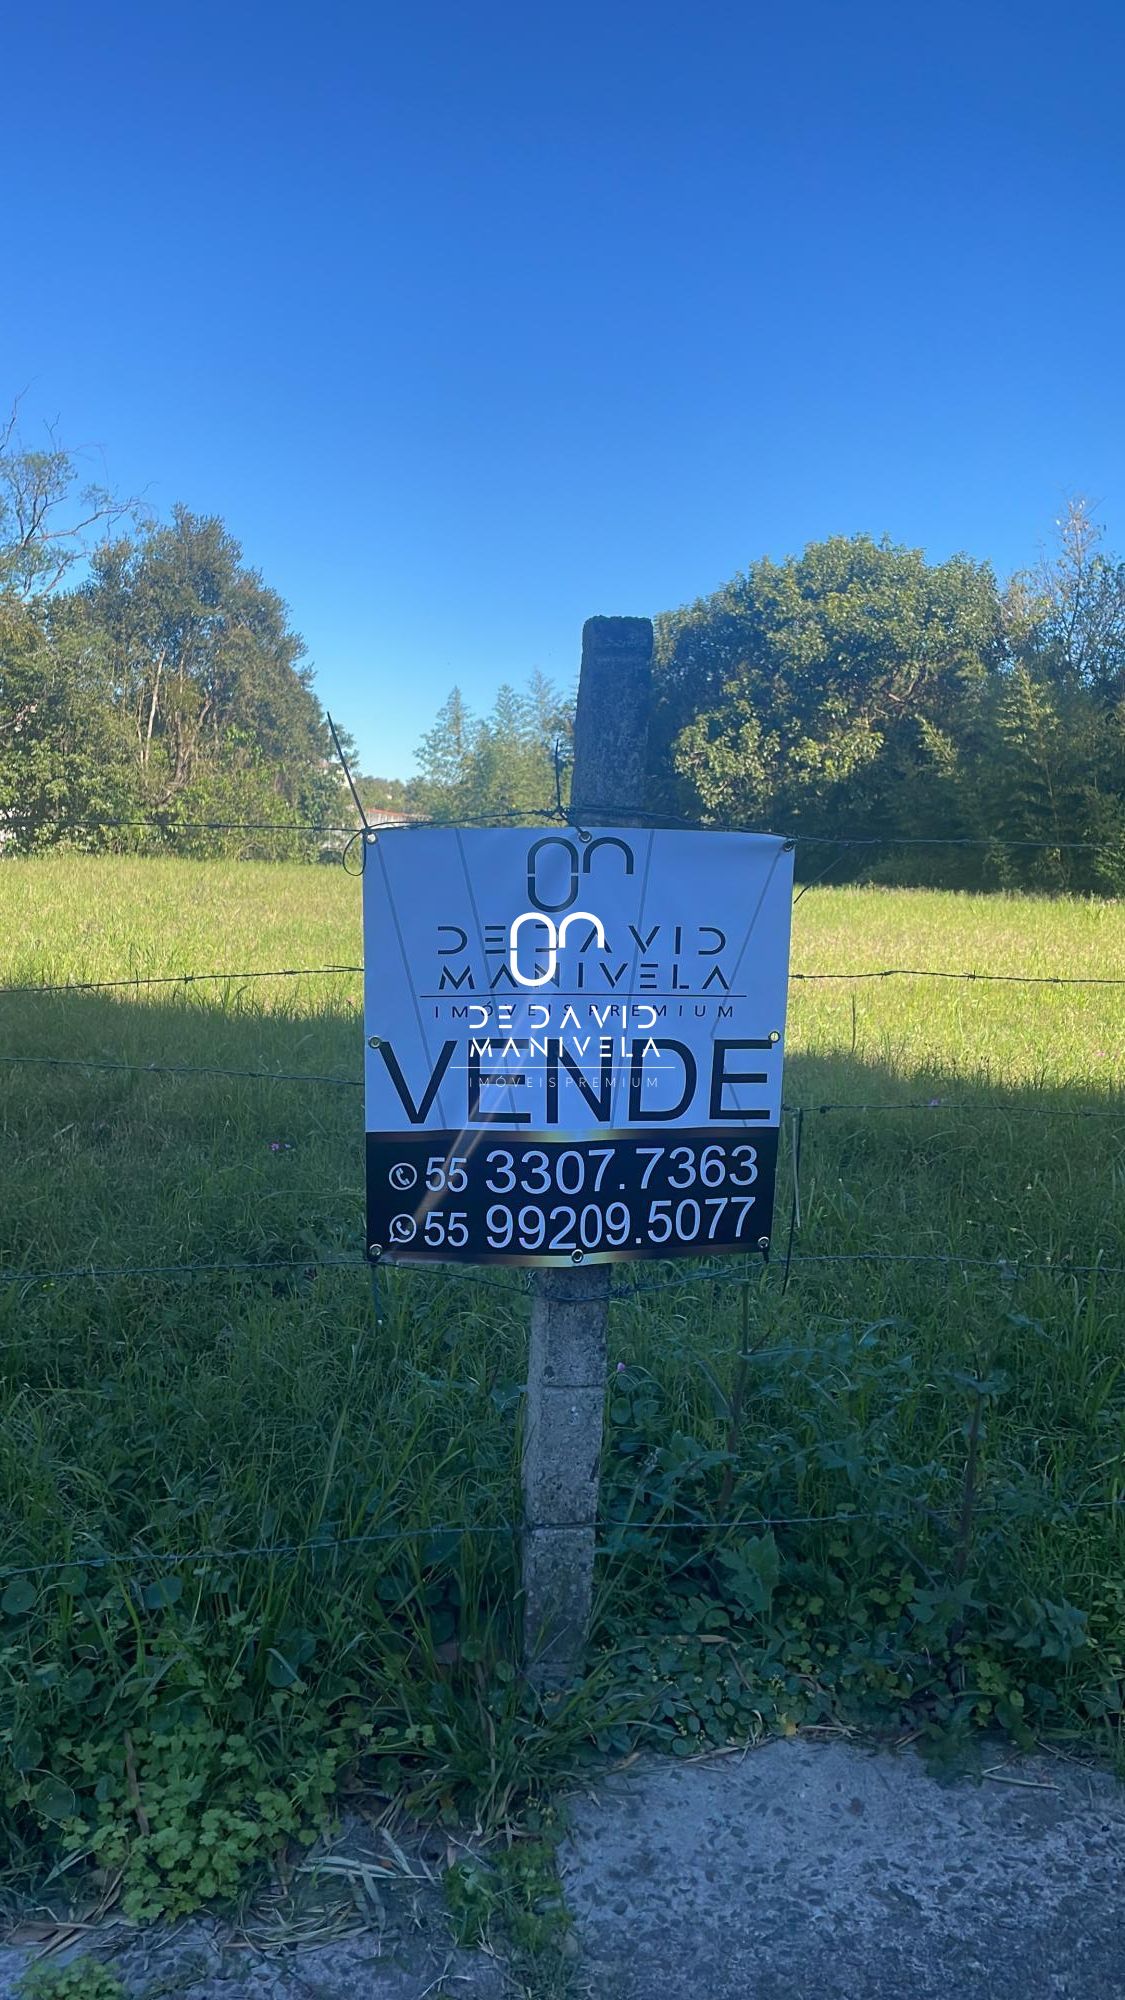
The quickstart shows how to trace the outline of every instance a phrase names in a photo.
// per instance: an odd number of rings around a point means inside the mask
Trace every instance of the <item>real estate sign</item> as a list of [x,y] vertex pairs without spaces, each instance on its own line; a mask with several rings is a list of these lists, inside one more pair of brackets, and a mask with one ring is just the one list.
[[781,1097],[793,866],[786,843],[769,835],[622,828],[474,830],[406,827],[369,837],[364,876],[368,1254],[375,1260],[567,1265],[765,1248],[771,1227]]

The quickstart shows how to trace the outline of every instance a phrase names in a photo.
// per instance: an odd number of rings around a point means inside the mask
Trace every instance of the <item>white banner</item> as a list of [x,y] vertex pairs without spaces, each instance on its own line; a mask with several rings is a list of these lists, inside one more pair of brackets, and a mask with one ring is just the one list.
[[[739,1185],[739,1162],[730,1150],[744,1130],[773,1131],[773,1159],[780,1114],[793,867],[791,850],[773,836],[612,828],[582,830],[402,828],[381,832],[367,845],[364,879],[366,1073],[371,1252],[561,1262],[608,1256],[690,1254],[745,1244],[749,1221],[727,1242],[734,1217],[723,1215],[709,1237],[706,1218],[674,1198],[688,1170],[654,1167],[642,1188],[648,1155],[683,1138],[693,1151],[696,1192]],[[485,1228],[485,1210],[541,1195],[547,1211],[569,1193],[589,1196],[585,1235],[546,1223],[542,1243],[535,1222]],[[619,1191],[631,1202],[650,1192],[654,1177],[673,1207],[674,1238],[663,1238],[663,1211],[650,1232],[648,1211],[599,1226],[592,1212]],[[582,1188],[574,1164],[556,1179],[558,1154],[580,1142],[626,1140],[595,1189],[588,1158]],[[427,1186],[423,1160],[470,1161],[450,1171],[466,1187]],[[549,1187],[535,1188],[545,1169],[521,1166],[528,1149],[550,1162]],[[449,1229],[450,1201],[463,1194],[466,1221]],[[764,1184],[756,1192],[758,1239],[766,1206]],[[394,1205],[394,1189],[416,1194],[412,1205]],[[497,1152],[513,1159],[475,1175]],[[444,1235],[430,1216],[445,1211]]]

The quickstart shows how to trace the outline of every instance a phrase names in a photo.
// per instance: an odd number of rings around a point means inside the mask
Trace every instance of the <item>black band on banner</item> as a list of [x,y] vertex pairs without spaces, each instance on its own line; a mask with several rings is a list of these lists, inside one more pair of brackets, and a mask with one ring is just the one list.
[[367,1134],[367,1249],[370,1260],[412,1264],[480,1263],[554,1267],[767,1250],[771,1233],[778,1143],[777,1126],[728,1126],[592,1132],[570,1135],[483,1130]]

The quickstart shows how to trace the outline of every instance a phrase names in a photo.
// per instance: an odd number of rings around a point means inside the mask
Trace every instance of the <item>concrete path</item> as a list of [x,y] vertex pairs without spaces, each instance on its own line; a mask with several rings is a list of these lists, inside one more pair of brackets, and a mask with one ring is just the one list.
[[[569,1803],[572,1833],[559,1858],[576,1932],[567,2000],[1125,2000],[1125,1790],[1114,1779],[1053,1758],[1017,1759],[998,1749],[987,1780],[937,1784],[910,1750],[897,1756],[800,1738],[705,1763],[648,1762]],[[271,1908],[241,1932],[208,1918],[139,1933],[111,1925],[78,1945],[113,1964],[132,2000],[508,2000],[529,1990],[486,1953],[453,1950],[435,1863],[418,1860],[354,1820],[341,1829],[322,1880],[314,1870],[307,1905],[284,1904],[285,1949],[269,1937]],[[9,2000],[34,1949],[0,1949],[0,2000]]]
[[578,1927],[583,1990],[601,2000],[1125,2000],[1125,1789],[1112,1778],[1051,1758],[1013,1760],[1000,1751],[985,1782],[936,1783],[911,1750],[895,1756],[797,1738],[705,1764],[654,1763],[602,1786],[597,1797],[572,1804],[573,1835],[563,1859],[567,1897]]

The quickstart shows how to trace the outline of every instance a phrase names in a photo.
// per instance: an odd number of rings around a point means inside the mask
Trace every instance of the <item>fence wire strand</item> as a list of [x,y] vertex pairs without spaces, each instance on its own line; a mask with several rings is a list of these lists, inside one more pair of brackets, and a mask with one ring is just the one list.
[[[580,808],[552,803],[542,806],[498,807],[487,813],[450,818],[412,816],[396,823],[379,822],[366,829],[363,820],[345,825],[316,823],[221,820],[185,821],[157,816],[147,819],[81,818],[4,813],[3,826],[66,831],[148,830],[164,834],[245,831],[347,837],[367,831],[376,838],[384,832],[468,826],[482,827],[548,820],[577,826],[595,821],[600,815],[617,824],[622,820],[618,803],[582,803]],[[993,850],[1000,849],[1057,852],[1100,851],[1103,841],[975,836],[876,834],[819,835],[796,832],[775,835],[791,846],[835,846],[847,849],[895,846]],[[760,832],[755,822],[733,820],[708,822],[664,812],[639,810],[630,814],[631,822],[665,828],[717,833]]]
[[238,981],[242,982],[275,979],[305,978],[362,973],[364,968],[359,965],[334,964],[328,966],[176,973],[159,975],[136,974],[105,979],[79,980],[59,982],[0,985],[0,995],[36,995],[174,985],[187,986],[210,982]]
[[[34,1285],[76,1280],[102,1281],[156,1277],[183,1278],[231,1273],[263,1275],[273,1271],[388,1271],[501,1290],[512,1298],[528,1291],[536,1271],[530,1266],[509,1278],[495,1277],[474,1265],[426,1264],[384,1258],[375,1262],[359,1255],[309,1255],[301,1257],[223,1260],[123,1266],[82,1265],[31,1269],[0,1267],[0,1283]],[[1047,1262],[1000,1254],[993,1258],[957,1252],[900,1252],[864,1251],[831,1253],[795,1252],[788,1261],[794,1267],[806,1264],[844,1264],[935,1265],[989,1271],[1007,1283],[1032,1275],[1125,1277],[1125,1265],[1100,1261],[1075,1262],[1063,1256]],[[748,1282],[742,1265],[730,1270],[720,1267],[689,1268],[658,1279],[623,1283],[609,1288],[611,1302],[703,1283],[728,1284]],[[569,1294],[559,1289],[552,1295],[563,1303],[587,1303],[587,1293]]]
[[896,978],[945,980],[972,983],[1014,983],[1030,985],[1067,986],[1125,986],[1125,976],[1079,976],[1073,975],[1008,973],[968,970],[888,967],[874,969],[807,972],[789,972],[790,981],[796,983],[877,981]]
[[[178,1551],[100,1553],[88,1556],[77,1553],[36,1564],[0,1566],[0,1580],[49,1576],[67,1570],[152,1570],[251,1561],[293,1560],[305,1554],[325,1557],[369,1546],[423,1540],[517,1538],[521,1531],[514,1523],[447,1524],[438,1522],[375,1529],[344,1537],[313,1536],[296,1541],[215,1548],[204,1546]],[[657,1521],[634,1521],[619,1517],[603,1517],[594,1524],[597,1534],[618,1537],[618,1546],[605,1542],[596,1552],[601,1557],[629,1552],[620,1545],[629,1538],[677,1535],[708,1535],[802,1527],[889,1525],[901,1528],[909,1513],[923,1514],[932,1524],[957,1525],[961,1507],[938,1505],[919,1497],[900,1509],[840,1509],[820,1513],[780,1514],[762,1510],[715,1520],[701,1516]],[[1053,1505],[1056,1522],[1091,1512],[1115,1512],[1125,1506],[1125,1495],[1104,1498],[1068,1500],[1055,1495]],[[1022,1519],[1025,1511],[1019,1507],[979,1499],[973,1513],[984,1518]]]
[[[188,986],[206,983],[362,975],[365,968],[359,964],[336,964],[314,967],[253,968],[149,975],[134,974],[98,979],[0,985],[0,995],[42,995],[163,986]],[[1125,975],[1075,975],[1014,973],[936,968],[890,967],[815,971],[789,971],[790,983],[871,982],[889,979],[927,979],[971,983],[993,983],[1054,986],[1125,986]]]
[[[932,1113],[1043,1118],[1116,1119],[1125,1116],[1125,1099],[1120,1106],[1019,1105],[1004,1101],[952,1102],[937,1098],[876,1101],[829,1101],[805,1105],[784,1101],[783,1113],[819,1115],[846,1113],[867,1114]],[[0,1064],[128,1073],[151,1076],[205,1076],[264,1082],[314,1084],[351,1089],[363,1089],[364,1078],[313,1072],[270,1071],[208,1065],[127,1062],[113,1059],[0,1053]]]
[[157,1075],[222,1077],[265,1082],[308,1083],[349,1088],[363,1088],[363,1079],[318,1073],[270,1071],[202,1065],[184,1065],[160,1063],[133,1063],[109,1059],[3,1054],[0,1063],[14,1066],[38,1066]]

